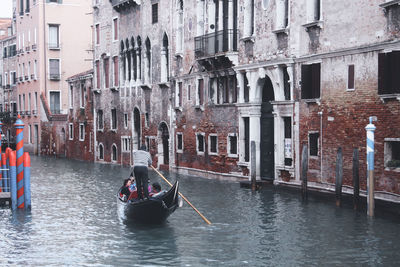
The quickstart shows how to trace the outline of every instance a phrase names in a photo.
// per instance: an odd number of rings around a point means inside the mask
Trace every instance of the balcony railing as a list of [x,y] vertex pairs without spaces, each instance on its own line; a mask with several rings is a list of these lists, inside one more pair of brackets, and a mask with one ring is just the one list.
[[50,74],[50,80],[60,80],[60,74]]
[[128,7],[138,5],[140,4],[140,0],[110,0],[111,3],[114,9],[119,12],[121,10]]
[[37,45],[35,44],[32,45],[32,50],[35,51],[37,49]]
[[217,54],[222,53],[237,51],[238,48],[239,32],[238,30],[228,29],[230,30],[224,30],[216,32],[201,36],[195,37],[195,53],[196,57],[206,57],[213,56]]

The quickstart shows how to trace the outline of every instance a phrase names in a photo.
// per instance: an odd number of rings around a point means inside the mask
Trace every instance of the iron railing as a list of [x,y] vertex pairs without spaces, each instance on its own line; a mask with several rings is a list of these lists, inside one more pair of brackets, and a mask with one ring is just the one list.
[[211,33],[201,36],[195,37],[195,53],[196,57],[204,57],[213,56],[219,53],[223,53],[237,51],[238,48],[239,32],[238,30],[228,29],[230,30],[224,30]]

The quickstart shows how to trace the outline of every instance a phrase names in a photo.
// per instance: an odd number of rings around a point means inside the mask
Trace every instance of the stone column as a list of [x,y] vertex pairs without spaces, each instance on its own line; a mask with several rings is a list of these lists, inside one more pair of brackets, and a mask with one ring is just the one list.
[[254,141],[256,145],[256,179],[260,181],[260,130],[261,116],[260,107],[254,107],[254,109],[250,111],[250,134],[249,132],[250,138],[250,144],[253,140]]
[[237,86],[239,87],[238,94],[237,98],[238,96],[237,102],[240,103],[244,103],[244,73],[238,71],[236,74],[237,84],[238,82]]

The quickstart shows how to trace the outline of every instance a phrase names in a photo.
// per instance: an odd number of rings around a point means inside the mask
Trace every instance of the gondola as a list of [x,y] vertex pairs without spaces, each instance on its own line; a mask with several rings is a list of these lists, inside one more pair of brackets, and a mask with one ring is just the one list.
[[163,191],[153,196],[148,199],[142,200],[134,200],[124,201],[120,196],[119,190],[117,194],[117,199],[118,211],[119,215],[124,221],[141,223],[148,224],[160,224],[166,221],[166,220],[177,208],[182,206],[182,200],[180,199],[178,191],[179,187],[178,181],[176,181],[174,185],[167,191]]

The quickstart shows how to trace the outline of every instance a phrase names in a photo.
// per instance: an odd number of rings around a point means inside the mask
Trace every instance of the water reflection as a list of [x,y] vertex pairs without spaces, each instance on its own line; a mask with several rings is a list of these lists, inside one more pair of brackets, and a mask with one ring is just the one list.
[[[32,157],[32,212],[19,211],[13,212],[5,208],[0,209],[0,265],[16,265],[113,266],[117,265],[124,266],[254,266],[353,265],[393,265],[400,262],[400,241],[396,238],[400,233],[398,222],[379,218],[370,221],[365,214],[344,208],[336,208],[334,203],[312,199],[302,203],[300,194],[266,188],[258,192],[240,189],[238,183],[209,180],[197,177],[179,176],[163,173],[172,182],[176,179],[180,181],[180,190],[213,224],[208,225],[186,204],[171,215],[165,224],[151,227],[125,223],[118,218],[115,194],[130,170],[124,167],[48,158]],[[150,172],[151,181],[158,181],[165,189],[168,185],[154,172]]]

